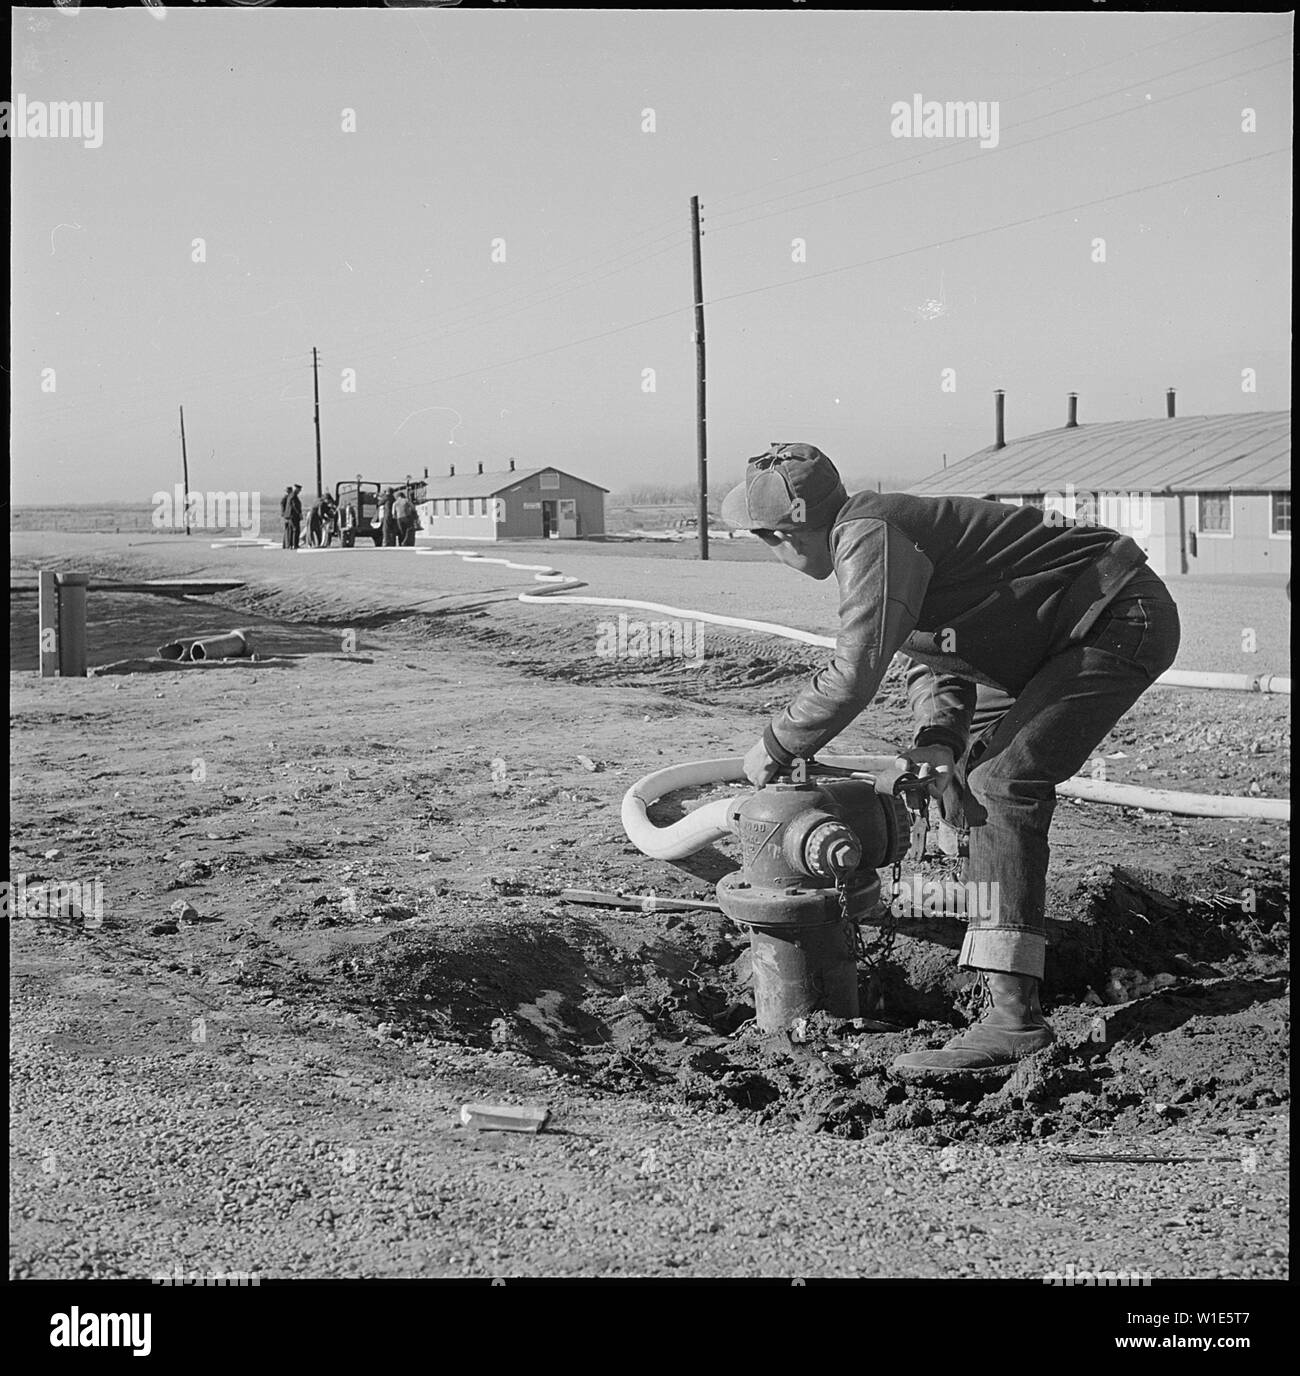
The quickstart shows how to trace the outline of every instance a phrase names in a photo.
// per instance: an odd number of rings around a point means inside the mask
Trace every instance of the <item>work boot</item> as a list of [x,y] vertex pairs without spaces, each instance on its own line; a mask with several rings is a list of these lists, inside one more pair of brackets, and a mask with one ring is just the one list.
[[991,999],[991,1007],[975,1024],[948,1042],[943,1048],[916,1052],[896,1058],[890,1069],[901,1078],[913,1080],[936,1080],[1007,1066],[1052,1044],[1056,1038],[1041,1009],[1038,979],[1030,976],[981,971],[982,981]]

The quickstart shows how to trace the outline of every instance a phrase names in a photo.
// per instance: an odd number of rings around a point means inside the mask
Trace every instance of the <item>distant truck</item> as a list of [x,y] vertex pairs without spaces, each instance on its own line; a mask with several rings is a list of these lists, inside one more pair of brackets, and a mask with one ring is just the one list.
[[[426,483],[421,480],[406,479],[386,482],[366,481],[359,476],[355,479],[336,483],[334,494],[338,509],[342,544],[346,548],[352,548],[358,539],[363,541],[369,538],[376,547],[382,545],[382,529],[380,523],[380,493],[389,488],[395,497],[405,492],[416,506],[425,500]],[[344,513],[349,506],[355,511],[355,522],[351,529],[345,529]]]

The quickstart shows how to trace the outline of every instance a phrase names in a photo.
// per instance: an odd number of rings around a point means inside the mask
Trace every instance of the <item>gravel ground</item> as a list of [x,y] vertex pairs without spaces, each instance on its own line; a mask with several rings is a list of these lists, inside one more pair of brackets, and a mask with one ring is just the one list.
[[[898,1006],[892,1034],[819,1025],[803,1047],[775,1048],[720,1030],[719,1000],[743,990],[743,946],[718,923],[559,906],[563,885],[703,895],[729,861],[725,846],[693,867],[659,867],[630,851],[617,826],[617,801],[629,781],[662,763],[739,750],[808,665],[796,654],[720,637],[695,682],[674,666],[610,666],[586,649],[593,625],[586,609],[519,607],[510,571],[381,551],[338,556],[196,550],[191,542],[16,536],[16,568],[81,565],[98,575],[247,576],[248,588],[195,615],[235,622],[246,613],[361,631],[361,653],[265,667],[47,682],[12,674],[15,817],[11,876],[103,878],[104,926],[22,920],[12,929],[11,1274],[16,1278],[149,1276],[163,1271],[256,1272],[266,1276],[1044,1277],[1068,1267],[1185,1278],[1285,1279],[1287,1263],[1287,828],[1064,806],[1056,828],[1053,919],[1065,937],[1051,1013],[1063,1043],[1010,1085],[965,1097],[888,1091],[880,1066],[900,1048],[940,1041],[961,1018],[948,932],[915,930],[900,960],[911,985],[935,999],[936,1017]],[[1285,792],[1290,782],[1285,702],[1172,692],[1150,695],[1116,732],[1133,767],[1170,786]],[[823,626],[828,620],[783,569],[718,563],[706,606]],[[1111,1006],[1115,1036],[1091,1052],[1083,985],[1105,974],[1116,952],[1153,970],[1185,953],[1197,965],[1170,990]],[[566,554],[557,562],[615,593],[701,605],[703,582],[685,563]],[[1208,606],[1221,636],[1250,609],[1266,654],[1285,625],[1268,587],[1177,594],[1189,625]],[[539,1136],[469,1132],[456,1124],[460,1104],[480,1100],[549,1105],[552,1124]],[[905,728],[890,694],[850,746],[883,747]],[[1249,923],[1221,900],[1249,881],[1271,898]],[[1073,1163],[1068,1154],[1190,1159]],[[1140,758],[1158,728],[1164,748]]]

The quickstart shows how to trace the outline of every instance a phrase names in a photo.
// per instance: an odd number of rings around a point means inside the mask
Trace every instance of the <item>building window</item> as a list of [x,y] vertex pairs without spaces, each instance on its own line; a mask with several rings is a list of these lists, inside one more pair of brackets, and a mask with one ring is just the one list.
[[1225,492],[1198,493],[1198,531],[1203,534],[1213,534],[1232,535],[1231,493]]
[[550,471],[541,473],[539,482],[540,488],[546,490],[558,489],[560,485],[560,476],[558,472]]
[[1044,494],[1040,492],[1036,493],[1027,493],[1022,495],[1022,505],[1036,508],[1042,510],[1044,507]]
[[441,513],[444,517],[450,515],[450,499],[441,499]]
[[1272,492],[1270,499],[1270,533],[1275,536],[1291,536],[1291,492]]
[[454,499],[455,505],[455,515],[460,516],[462,513],[462,499]]

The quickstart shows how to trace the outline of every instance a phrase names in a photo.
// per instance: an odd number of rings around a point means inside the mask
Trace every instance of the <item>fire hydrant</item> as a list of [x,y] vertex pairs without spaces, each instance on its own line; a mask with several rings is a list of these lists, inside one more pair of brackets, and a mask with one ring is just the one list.
[[908,846],[908,813],[899,798],[879,791],[870,779],[840,779],[770,784],[737,801],[728,818],[742,848],[742,869],[721,879],[716,892],[725,915],[749,930],[757,1024],[765,1031],[786,1031],[795,1019],[820,1010],[849,1020],[859,1015],[855,928],[860,921],[883,914],[878,870],[900,860]]

